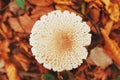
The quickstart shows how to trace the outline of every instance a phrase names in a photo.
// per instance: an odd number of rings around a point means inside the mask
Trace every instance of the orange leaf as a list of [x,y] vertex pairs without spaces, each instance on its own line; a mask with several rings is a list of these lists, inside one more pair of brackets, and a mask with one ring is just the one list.
[[105,44],[104,49],[106,52],[115,62],[116,63],[120,66],[120,49],[116,42],[112,40],[108,37],[107,32],[105,30],[101,28],[101,31],[105,41]]
[[78,12],[77,12],[71,8],[65,5],[57,5],[54,7],[58,10],[62,10],[61,11],[67,10],[71,12],[73,12],[80,16],[83,16]]
[[53,3],[53,0],[29,0],[29,2],[35,5],[40,6],[48,6]]
[[72,2],[72,0],[54,0],[55,3],[59,4],[70,5],[74,5]]
[[11,63],[7,62],[5,63],[5,67],[7,74],[7,75],[9,79],[10,80],[20,80],[19,76],[18,76],[16,67]]
[[113,25],[114,21],[112,20],[110,20],[106,23],[105,28],[105,29],[108,35],[109,35]]

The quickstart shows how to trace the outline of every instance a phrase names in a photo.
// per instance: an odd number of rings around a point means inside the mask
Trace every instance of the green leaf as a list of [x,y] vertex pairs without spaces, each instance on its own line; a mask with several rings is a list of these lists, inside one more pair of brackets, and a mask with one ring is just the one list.
[[120,74],[117,78],[117,80],[120,80]]
[[25,7],[24,0],[16,0],[17,5],[21,8],[24,9]]
[[54,76],[51,74],[44,74],[44,80],[56,80]]

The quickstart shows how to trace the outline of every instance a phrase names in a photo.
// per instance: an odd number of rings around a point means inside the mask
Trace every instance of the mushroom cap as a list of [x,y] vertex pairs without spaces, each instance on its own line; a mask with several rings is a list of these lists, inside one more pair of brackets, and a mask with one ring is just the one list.
[[39,63],[43,64],[44,67],[48,69],[53,69],[53,71],[57,71],[60,72],[64,70],[72,70],[73,68],[77,68],[83,61],[84,58],[85,60],[88,54],[87,49],[84,47],[89,45],[91,41],[90,27],[85,23],[87,22],[83,22],[81,17],[76,15],[77,14],[67,11],[61,12],[60,10],[56,10],[49,13],[47,14],[49,15],[44,15],[39,19],[41,20],[36,21],[36,22],[33,27],[30,36],[30,44],[32,47],[32,52],[34,56],[35,54],[35,58]]

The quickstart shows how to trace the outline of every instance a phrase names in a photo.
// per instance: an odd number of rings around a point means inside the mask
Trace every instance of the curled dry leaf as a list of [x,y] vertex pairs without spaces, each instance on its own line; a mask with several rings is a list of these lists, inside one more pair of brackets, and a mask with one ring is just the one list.
[[48,73],[50,71],[48,69],[44,68],[42,64],[38,64],[39,70],[41,74]]
[[7,47],[9,46],[9,42],[6,40],[4,41],[0,41],[0,57],[1,57],[5,60],[9,58],[6,56],[7,55],[3,53],[7,53],[11,50]]
[[119,22],[115,24],[114,24],[112,28],[112,30],[119,29],[120,27],[120,22]]
[[22,15],[24,16],[20,16],[18,17],[20,24],[21,24],[23,29],[26,33],[30,33],[31,30],[33,26],[34,22],[31,18],[31,17],[26,14]]
[[9,80],[20,80],[19,76],[17,72],[17,70],[14,64],[12,64],[9,60],[8,54],[9,50],[8,45],[9,47],[9,42],[6,40],[2,42],[0,42],[1,47],[0,45],[0,58],[1,56],[4,61],[5,67],[5,71],[6,69],[7,75]]
[[103,29],[101,27],[101,31],[105,41],[105,45],[104,50],[106,51],[106,55],[107,54],[114,60],[116,64],[120,66],[120,49],[117,43],[109,38],[107,32]]
[[93,23],[97,23],[99,20],[100,14],[100,10],[98,6],[94,3],[89,3],[88,9],[86,11],[87,13],[90,17],[91,19],[92,17]]
[[33,21],[34,21],[38,20],[41,16],[46,14],[51,11],[54,10],[53,6],[45,7],[40,7],[38,6],[34,8],[31,14],[31,16],[30,16]]
[[59,4],[70,5],[74,5],[72,1],[73,0],[54,0],[55,3]]
[[5,34],[7,38],[12,38],[12,32],[9,26],[2,22],[1,24],[1,28]]
[[113,21],[117,22],[119,20],[120,14],[119,9],[120,11],[119,6],[117,3],[113,3],[109,1],[111,0],[100,0],[105,4],[105,8],[110,15],[110,17]]
[[52,4],[53,2],[53,0],[29,0],[30,3],[38,6],[48,6]]
[[16,53],[18,54],[14,54],[14,57],[17,62],[21,64],[22,68],[26,71],[28,71],[30,63],[30,60],[26,57],[20,53]]
[[116,2],[115,4],[111,4],[113,5],[109,8],[111,8],[110,18],[114,21],[116,22],[119,21],[120,13],[119,9],[120,11],[118,4]]
[[13,1],[11,1],[9,5],[9,7],[10,11],[14,13],[15,15],[19,10],[20,9],[19,7],[16,3],[15,0]]
[[66,5],[57,5],[54,7],[58,10],[62,10],[61,11],[67,10],[71,12],[73,12],[82,17],[82,16],[83,15],[78,12],[72,9]]
[[108,35],[109,35],[113,26],[114,22],[113,20],[110,20],[106,23],[105,28],[105,29]]
[[7,62],[5,63],[5,67],[7,74],[9,80],[20,80],[20,79],[18,75],[17,70],[14,64]]
[[87,21],[87,23],[90,27],[91,31],[97,34],[97,31],[90,21]]
[[17,32],[24,32],[24,31],[19,23],[17,18],[10,17],[8,20],[9,23],[12,29]]

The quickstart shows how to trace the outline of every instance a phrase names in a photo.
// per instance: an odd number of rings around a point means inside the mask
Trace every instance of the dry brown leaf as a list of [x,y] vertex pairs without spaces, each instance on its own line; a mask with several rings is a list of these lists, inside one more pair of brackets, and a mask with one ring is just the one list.
[[0,80],[8,80],[5,74],[0,74]]
[[58,10],[62,10],[61,11],[67,10],[71,12],[73,12],[82,17],[82,15],[78,12],[65,5],[57,5],[54,7]]
[[3,40],[5,38],[6,40],[7,37],[4,32],[0,29],[0,34],[3,36]]
[[110,0],[101,0],[101,3],[102,1],[105,5],[105,8],[107,11],[111,3]]
[[7,62],[5,63],[5,67],[7,74],[9,80],[20,80],[20,79],[18,75],[17,70],[14,64]]
[[13,55],[16,61],[21,64],[22,68],[26,71],[28,71],[30,62],[30,60],[27,60],[29,59],[20,53],[15,54]]
[[5,34],[7,38],[12,38],[12,32],[10,28],[10,26],[9,28],[6,24],[2,22],[1,24],[1,28],[2,30]]
[[33,26],[34,22],[31,18],[31,17],[26,14],[22,15],[24,16],[19,16],[18,18],[20,22],[20,24],[21,24],[23,29],[26,33],[30,33]]
[[120,13],[119,5],[116,3],[112,5],[109,9],[111,8],[110,18],[114,21],[116,22],[119,21]]
[[110,15],[110,17],[113,21],[117,22],[119,20],[120,14],[119,9],[120,11],[119,6],[117,3],[113,3],[109,1],[111,0],[100,0],[105,4],[105,8]]
[[86,12],[90,17],[90,19],[91,17],[93,21],[91,22],[96,23],[99,21],[100,13],[100,9],[96,4],[96,3],[91,2],[90,4],[89,2],[88,10],[87,8]]
[[40,6],[48,6],[52,4],[53,2],[53,0],[29,0],[29,2],[35,5]]
[[3,20],[3,22],[7,20],[7,18],[12,16],[13,15],[9,12],[5,12],[3,16],[2,22]]
[[5,65],[5,69],[9,80],[20,80],[19,76],[18,76],[16,67],[13,65],[15,64],[13,64],[9,61],[8,52],[10,51],[8,47],[9,46],[9,42],[6,40],[1,42],[0,40],[0,56],[4,61]]
[[113,26],[114,21],[113,20],[110,20],[106,23],[105,28],[105,29],[108,35],[109,35]]
[[10,11],[14,13],[15,14],[19,11],[20,7],[17,5],[15,0],[10,2],[9,7]]
[[40,73],[45,74],[43,73],[48,73],[50,71],[48,69],[44,68],[42,64],[38,64],[39,69]]
[[58,4],[69,5],[74,5],[72,1],[73,0],[54,0],[54,2]]
[[119,29],[120,27],[120,22],[119,22],[115,24],[114,24],[112,28],[112,30]]
[[8,20],[9,23],[12,29],[17,32],[24,32],[24,31],[19,23],[17,18],[10,17]]
[[103,29],[101,27],[101,32],[103,36],[105,41],[105,45],[104,49],[109,56],[120,66],[120,49],[117,43],[109,38],[107,32]]
[[28,44],[30,43],[18,42],[20,43],[20,47],[24,49],[27,53],[26,55],[27,55],[31,57],[32,55],[31,51],[29,49],[32,47]]
[[97,34],[97,31],[93,25],[90,21],[87,21],[87,23],[90,27],[91,31]]
[[11,50],[7,47],[9,46],[9,42],[6,40],[2,41],[0,41],[0,58],[1,56],[4,60],[8,59],[8,57],[6,53],[7,53]]
[[33,21],[35,21],[39,19],[40,19],[41,16],[46,14],[51,11],[54,10],[53,6],[45,7],[38,7],[38,6],[34,8],[31,14],[31,17]]

